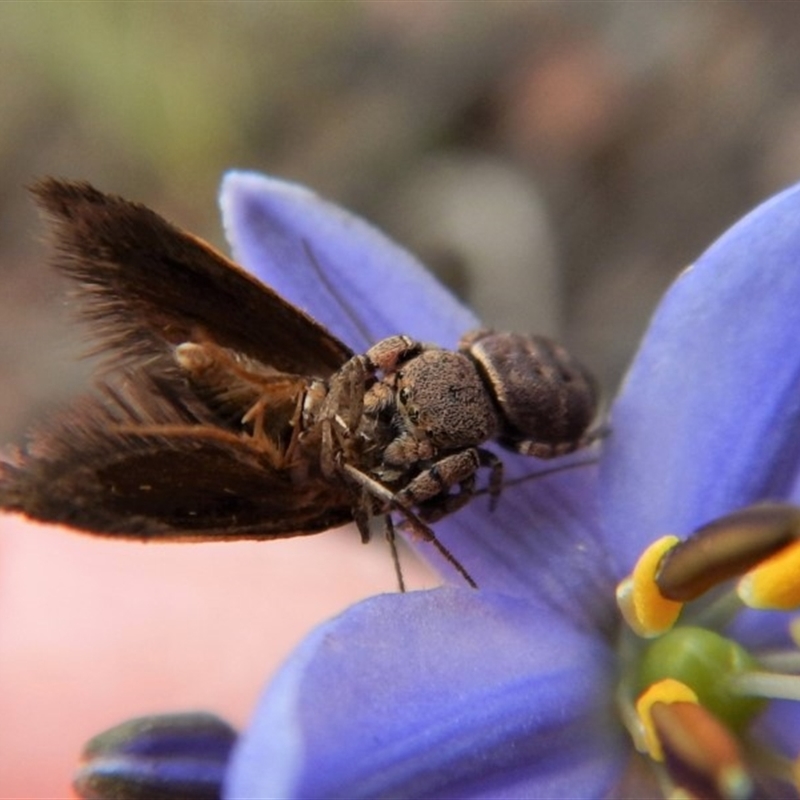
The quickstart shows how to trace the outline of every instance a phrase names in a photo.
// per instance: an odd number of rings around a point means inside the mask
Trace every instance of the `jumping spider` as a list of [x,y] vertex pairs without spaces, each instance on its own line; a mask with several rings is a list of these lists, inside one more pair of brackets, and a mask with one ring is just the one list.
[[[316,419],[334,423],[340,448],[322,448],[323,470],[329,473],[345,464],[347,474],[375,495],[373,478],[391,491],[392,505],[416,510],[421,520],[434,521],[461,508],[474,494],[476,473],[483,467],[490,469],[489,492],[493,506],[502,488],[503,465],[497,455],[480,446],[493,439],[509,450],[541,458],[553,458],[590,444],[598,434],[589,428],[597,413],[597,388],[590,374],[561,347],[545,337],[477,330],[463,335],[457,352],[425,344],[399,334],[380,341],[363,354],[353,358],[330,380],[330,392]],[[353,387],[366,387],[362,396],[353,396]],[[343,421],[341,407],[349,408],[348,424]]]
[[210,390],[219,405],[223,396],[236,408],[247,408],[241,424],[249,424],[260,447],[271,450],[276,468],[290,471],[299,487],[318,471],[333,485],[346,481],[357,494],[351,510],[364,542],[374,534],[372,522],[379,517],[391,544],[395,538],[390,512],[398,510],[415,535],[433,543],[472,585],[474,581],[427,525],[461,508],[473,498],[478,470],[489,468],[489,495],[493,507],[503,486],[503,464],[496,454],[481,446],[491,440],[525,455],[547,458],[563,455],[590,444],[598,435],[590,426],[596,415],[597,393],[593,377],[561,347],[546,337],[478,330],[463,335],[457,352],[422,343],[402,334],[378,341],[363,354],[351,357],[327,380],[272,373],[209,344],[182,344],[175,350],[178,363],[192,377],[196,391]]

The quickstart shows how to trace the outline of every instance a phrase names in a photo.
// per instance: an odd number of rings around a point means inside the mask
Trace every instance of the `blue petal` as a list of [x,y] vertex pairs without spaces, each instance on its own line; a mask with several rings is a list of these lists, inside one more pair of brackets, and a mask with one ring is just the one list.
[[[777,750],[788,759],[795,760],[800,749],[800,703],[793,701],[771,701],[761,718],[757,722],[753,732],[755,740]],[[796,797],[796,793],[791,796]]]
[[355,351],[362,351],[377,340],[393,334],[403,333],[448,347],[455,346],[461,333],[476,326],[477,319],[431,276],[416,259],[369,224],[302,186],[254,173],[230,171],[224,179],[220,200],[226,233],[237,261],[291,302],[304,309]]
[[672,287],[658,309],[614,408],[601,471],[601,495],[606,534],[620,560],[620,572],[627,570],[644,545],[663,532],[687,534],[702,523],[764,497],[786,497],[797,470],[800,453],[800,240],[800,187],[795,187],[766,202],[725,234]]
[[[510,482],[523,476],[529,479],[505,489],[494,512],[490,512],[487,497],[475,497],[466,508],[434,525],[436,534],[473,577],[482,591],[488,590],[533,599],[570,618],[574,625],[611,634],[619,617],[614,602],[615,574],[599,525],[596,498],[597,466],[586,463],[595,456],[588,454],[574,454],[566,463],[562,462],[563,471],[537,478],[537,473],[546,473],[554,465],[534,459],[505,455],[506,477]],[[422,543],[415,547],[453,583],[461,579],[454,570],[441,562],[431,544]]]
[[730,621],[724,628],[724,634],[742,643],[747,650],[754,653],[787,650],[791,650],[796,647],[791,633],[790,626],[793,615],[787,612],[758,610],[746,608],[742,608]]
[[296,652],[265,695],[250,728],[238,742],[226,784],[225,797],[337,798],[414,797],[604,797],[621,776],[628,747],[614,712],[612,655],[596,638],[577,631],[558,616],[526,602],[484,592],[453,588],[403,595],[384,595],[364,602],[317,630]]

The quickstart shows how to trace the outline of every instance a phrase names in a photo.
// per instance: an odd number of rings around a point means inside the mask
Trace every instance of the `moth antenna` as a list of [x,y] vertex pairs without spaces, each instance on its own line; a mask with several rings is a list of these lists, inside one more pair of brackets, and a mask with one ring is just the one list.
[[456,570],[472,588],[478,589],[478,585],[466,569],[445,546],[439,540],[432,529],[426,524],[409,508],[399,503],[394,493],[377,481],[351,465],[346,463],[341,465],[341,469],[355,482],[374,497],[385,502],[390,508],[394,509],[403,516],[415,535],[422,540],[433,544],[440,553]]
[[356,312],[352,304],[348,302],[347,297],[341,293],[325,273],[307,240],[303,239],[302,244],[308,258],[317,274],[318,279],[337,304],[341,307],[361,338],[360,349],[365,350],[375,343],[377,338],[368,328]]
[[478,585],[466,569],[440,541],[431,531],[432,536],[429,540],[445,559],[452,565],[468,584],[472,589],[478,589]]
[[[599,463],[599,455],[594,457],[547,468],[512,479],[507,480],[503,482],[501,489],[502,490],[515,486],[540,478],[544,478],[573,469],[594,465]],[[475,490],[472,496],[479,496],[486,495],[491,493],[491,489],[489,487]]]
[[440,540],[435,535],[431,530],[431,537],[426,541],[430,541],[439,552],[456,570],[468,584],[472,589],[478,589],[478,585],[466,569]]
[[478,584],[466,569],[450,551],[436,536],[433,530],[426,524],[415,514],[410,510],[402,506],[396,505],[397,511],[403,515],[414,533],[422,540],[431,543],[439,552],[456,570],[473,589],[478,589]]
[[386,538],[390,548],[393,563],[398,583],[399,591],[403,594],[406,590],[397,545],[394,524],[390,514],[385,515],[386,525]]

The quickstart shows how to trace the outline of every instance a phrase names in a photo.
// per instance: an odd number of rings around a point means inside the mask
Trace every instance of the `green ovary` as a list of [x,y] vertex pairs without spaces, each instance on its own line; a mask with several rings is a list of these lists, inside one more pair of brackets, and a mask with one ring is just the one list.
[[642,692],[655,682],[669,677],[686,684],[697,694],[699,702],[732,730],[736,732],[742,731],[766,704],[764,700],[743,696],[732,691],[727,677],[759,670],[758,662],[740,645],[706,629],[694,627],[679,627],[665,634],[648,646],[641,659],[638,674],[639,684],[638,691]]

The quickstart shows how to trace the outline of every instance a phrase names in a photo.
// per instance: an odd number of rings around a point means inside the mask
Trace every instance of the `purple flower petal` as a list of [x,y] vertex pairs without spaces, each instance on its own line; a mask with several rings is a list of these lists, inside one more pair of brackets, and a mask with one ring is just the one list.
[[614,407],[601,470],[601,505],[608,539],[618,555],[621,572],[627,570],[644,545],[663,532],[687,534],[702,523],[764,497],[786,497],[798,468],[800,453],[800,233],[800,187],[794,187],[762,205],[726,233],[677,280],[660,305]]
[[430,275],[414,257],[364,221],[301,186],[254,173],[230,171],[224,179],[220,200],[225,228],[236,261],[292,302],[305,310],[357,352],[378,340],[392,334],[403,333],[451,348],[463,332],[476,326],[478,320]]
[[795,760],[800,749],[800,703],[793,701],[772,701],[766,709],[762,717],[756,722],[754,733],[757,740],[775,749],[789,759]]
[[236,747],[226,786],[225,797],[339,798],[406,797],[604,797],[621,775],[627,747],[622,730],[608,725],[614,701],[611,652],[596,638],[578,631],[561,617],[527,602],[467,589],[442,589],[401,595],[385,595],[365,601],[317,630],[295,653],[262,700],[255,719]]
[[724,634],[743,644],[749,651],[754,653],[784,650],[789,651],[796,648],[790,630],[791,614],[779,611],[758,610],[746,608],[742,608],[724,628]]
[[[488,590],[533,599],[570,618],[577,627],[610,633],[614,628],[618,617],[614,600],[615,577],[611,560],[597,522],[596,491],[597,467],[585,465],[588,455],[576,454],[570,461],[578,465],[544,477],[536,477],[536,473],[549,470],[553,465],[534,459],[505,455],[506,475],[510,481],[525,475],[530,479],[505,489],[494,512],[489,511],[488,497],[477,497],[465,508],[434,525],[436,534],[476,580],[482,592]],[[450,566],[442,565],[431,545],[422,543],[415,547],[452,582],[458,583],[461,579]]]

